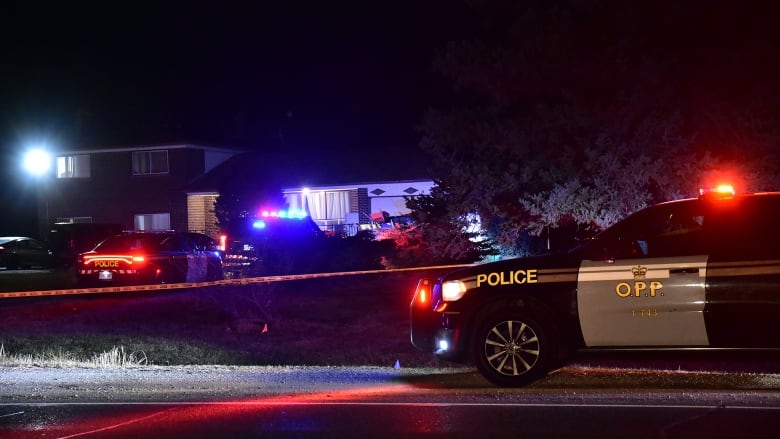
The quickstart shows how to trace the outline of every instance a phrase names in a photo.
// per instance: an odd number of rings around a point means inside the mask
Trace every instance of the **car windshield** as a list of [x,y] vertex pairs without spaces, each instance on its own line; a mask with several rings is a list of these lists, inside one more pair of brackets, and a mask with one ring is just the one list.
[[160,237],[154,236],[132,235],[119,235],[107,239],[95,247],[95,251],[104,252],[129,252],[142,250],[147,251],[158,251],[160,248]]
[[14,236],[12,237],[0,237],[0,245],[18,241],[20,242],[26,240],[30,239],[30,238]]

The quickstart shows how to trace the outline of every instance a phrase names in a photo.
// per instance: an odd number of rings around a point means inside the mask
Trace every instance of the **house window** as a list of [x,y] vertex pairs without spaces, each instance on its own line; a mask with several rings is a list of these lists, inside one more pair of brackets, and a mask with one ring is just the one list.
[[146,231],[153,231],[170,230],[170,213],[156,213],[154,214],[138,214],[134,216],[134,226],[135,230]]
[[83,217],[57,217],[55,223],[65,223],[69,224],[78,223],[93,223],[93,218],[89,216],[85,216]]
[[341,224],[345,223],[347,214],[350,210],[350,191],[311,191],[304,195],[305,203],[304,205],[310,216],[318,225],[326,227],[335,224]]
[[132,167],[133,175],[165,174],[169,172],[168,159],[168,151],[163,150],[161,151],[138,151],[132,153]]
[[88,178],[91,176],[90,161],[90,155],[73,155],[71,156],[65,156],[57,157],[57,178]]

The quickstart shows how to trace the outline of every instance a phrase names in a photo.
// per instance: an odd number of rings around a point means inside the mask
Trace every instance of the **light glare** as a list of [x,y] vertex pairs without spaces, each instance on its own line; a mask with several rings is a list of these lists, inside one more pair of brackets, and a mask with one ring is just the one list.
[[447,281],[442,284],[442,299],[446,301],[456,301],[463,297],[467,289],[464,283],[458,279],[454,281]]
[[51,158],[49,153],[42,149],[32,149],[25,154],[23,164],[24,169],[29,173],[36,176],[44,175],[48,172],[51,166]]

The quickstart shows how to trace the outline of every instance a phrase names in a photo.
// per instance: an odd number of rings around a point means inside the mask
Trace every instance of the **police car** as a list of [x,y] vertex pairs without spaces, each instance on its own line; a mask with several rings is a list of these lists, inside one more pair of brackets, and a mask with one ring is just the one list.
[[222,258],[213,240],[207,236],[199,233],[166,231],[156,232],[137,232],[124,232],[124,233],[107,238],[90,251],[79,255],[77,261],[77,278],[80,284],[86,286],[105,286],[114,285],[176,283],[211,281],[223,279]]
[[309,215],[302,211],[282,209],[261,209],[256,216],[250,219],[238,239],[229,239],[224,235],[220,237],[221,243],[226,252],[223,267],[227,277],[234,278],[292,274],[317,271],[318,257],[316,250],[325,236]]
[[600,349],[779,349],[780,339],[777,323],[780,307],[780,192],[744,195],[706,193],[699,198],[662,203],[635,213],[587,242],[565,253],[506,260],[473,266],[444,275],[437,280],[421,278],[411,304],[411,341],[415,347],[451,361],[472,362],[487,379],[499,386],[521,386],[541,377],[576,350]]

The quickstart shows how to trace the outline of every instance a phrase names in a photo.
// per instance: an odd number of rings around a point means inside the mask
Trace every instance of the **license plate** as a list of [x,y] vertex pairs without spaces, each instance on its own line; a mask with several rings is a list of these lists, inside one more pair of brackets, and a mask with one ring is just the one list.
[[111,271],[100,271],[99,274],[99,279],[102,280],[112,280],[113,275]]

